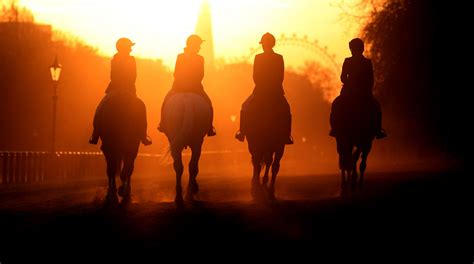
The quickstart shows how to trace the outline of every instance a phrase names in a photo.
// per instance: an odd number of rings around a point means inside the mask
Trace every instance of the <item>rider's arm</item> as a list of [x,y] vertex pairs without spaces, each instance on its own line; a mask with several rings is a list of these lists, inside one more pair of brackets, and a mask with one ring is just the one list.
[[342,83],[347,84],[348,78],[347,74],[348,76],[347,68],[348,66],[347,57],[344,61],[342,68],[342,70],[340,78]]
[[281,61],[278,66],[279,66],[278,68],[277,77],[278,75],[278,80],[277,80],[279,84],[283,83],[284,77],[284,63],[283,56],[281,56],[280,55]]
[[373,65],[371,60],[369,60],[369,74],[368,78],[369,76],[368,84],[372,92],[374,83],[374,78]]
[[199,65],[198,69],[197,76],[199,79],[199,81],[202,81],[204,77],[204,58],[201,56],[199,56]]
[[262,80],[262,70],[260,64],[261,64],[260,61],[261,61],[259,55],[255,56],[253,68],[253,78],[254,82],[256,85],[261,84]]
[[176,60],[174,73],[174,77],[175,79],[180,76],[182,70],[183,64],[182,66],[182,62],[180,58],[180,55],[178,55]]

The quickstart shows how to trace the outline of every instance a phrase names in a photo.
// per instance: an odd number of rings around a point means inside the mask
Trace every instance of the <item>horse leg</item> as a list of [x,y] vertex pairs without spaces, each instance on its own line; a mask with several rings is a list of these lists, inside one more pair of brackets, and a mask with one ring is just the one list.
[[346,197],[348,194],[348,189],[349,175],[349,171],[345,169],[341,169],[341,195],[342,197]]
[[350,175],[346,174],[347,170],[343,168],[341,168],[341,188],[344,188],[346,186],[349,176]]
[[351,180],[351,176],[350,172],[352,167],[352,143],[349,141],[341,137],[336,137],[337,148],[337,152],[339,156],[339,167],[341,171],[341,189],[343,192],[347,191],[347,185],[350,181]]
[[345,171],[344,169],[340,169],[341,171],[341,189],[344,185],[345,181]]
[[106,201],[107,203],[111,203],[113,204],[118,202],[116,183],[115,178],[117,173],[118,165],[119,160],[111,153],[107,152],[103,152],[106,159],[107,168],[108,184],[108,189],[106,197]]
[[368,154],[367,154],[364,152],[363,151],[361,158],[360,169],[359,184],[359,188],[362,188],[364,183],[364,179],[367,163],[366,165]]
[[193,201],[194,199],[194,195],[198,193],[199,189],[196,178],[199,171],[198,165],[201,153],[201,150],[202,142],[191,147],[192,155],[189,164],[189,180],[185,199],[188,201]]
[[351,173],[351,186],[354,191],[357,187],[357,179],[358,175],[357,170],[357,165],[361,152],[361,148],[357,147],[356,146],[356,150],[353,152],[352,157],[352,165],[350,175]]
[[123,162],[123,167],[121,172],[121,176],[122,184],[123,191],[121,196],[123,197],[122,203],[125,203],[130,201],[131,195],[131,176],[133,172],[134,168],[134,163],[137,153],[130,153],[132,154],[128,154],[124,155]]
[[174,168],[176,175],[176,189],[175,204],[180,205],[182,205],[183,201],[182,192],[181,180],[184,168],[182,161],[182,158],[181,149],[172,149],[171,153],[174,161]]
[[253,174],[252,183],[251,194],[254,199],[256,199],[260,198],[261,194],[260,178],[260,174],[262,166],[263,153],[252,153]]
[[366,171],[367,163],[367,159],[371,149],[371,143],[367,144],[362,152],[361,158],[360,169],[359,188],[362,188],[364,183],[365,171]]
[[269,189],[269,197],[271,200],[275,200],[275,188],[276,178],[278,174],[280,167],[280,162],[283,156],[284,152],[284,145],[282,145],[275,153],[275,155],[272,166],[272,176]]
[[262,186],[266,188],[269,180],[269,171],[273,161],[273,153],[269,152],[267,152],[264,156],[265,168],[264,175],[262,181]]

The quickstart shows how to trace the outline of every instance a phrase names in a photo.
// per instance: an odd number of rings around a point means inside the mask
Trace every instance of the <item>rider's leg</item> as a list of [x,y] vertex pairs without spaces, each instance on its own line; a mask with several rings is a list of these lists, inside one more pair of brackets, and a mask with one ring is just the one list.
[[248,121],[249,123],[248,117],[249,109],[252,101],[254,97],[253,94],[246,99],[242,105],[240,115],[240,120],[239,131],[236,133],[235,138],[242,142],[243,142],[248,131]]
[[285,131],[286,139],[285,144],[292,144],[294,143],[291,135],[292,117],[290,107],[286,97],[282,96],[282,104],[281,102],[282,109],[282,113],[285,118]]
[[330,129],[329,136],[334,137],[336,136],[335,126],[336,126],[337,113],[339,105],[339,97],[337,97],[333,102],[331,107],[330,118]]
[[165,130],[164,123],[165,125],[164,118],[164,107],[166,103],[172,95],[176,93],[172,88],[166,95],[163,101],[161,108],[161,114],[160,123],[157,129],[161,132],[164,132]]
[[96,145],[98,142],[100,134],[100,122],[101,122],[100,118],[102,109],[104,104],[108,99],[111,96],[107,95],[105,96],[104,96],[98,105],[95,112],[93,122],[93,131],[92,135],[89,140],[89,143],[92,144]]
[[211,121],[209,129],[207,135],[210,136],[215,136],[216,134],[215,127],[214,129],[213,122],[213,118],[214,114],[213,109],[212,102],[208,95],[207,94],[204,90],[201,90],[199,93],[206,101],[209,105],[211,110]]
[[372,101],[373,109],[375,117],[376,127],[376,138],[379,139],[385,138],[387,135],[385,131],[382,127],[382,112],[381,107],[379,103],[374,96],[373,98],[372,96]]
[[246,132],[246,124],[247,120],[246,111],[245,111],[242,106],[242,110],[240,112],[240,120],[239,129],[235,135],[235,138],[240,141],[242,142],[245,140]]
[[140,139],[142,143],[146,146],[152,144],[151,138],[147,135],[147,124],[146,107],[144,103],[140,100],[139,100],[135,106],[139,120],[137,125],[140,130]]

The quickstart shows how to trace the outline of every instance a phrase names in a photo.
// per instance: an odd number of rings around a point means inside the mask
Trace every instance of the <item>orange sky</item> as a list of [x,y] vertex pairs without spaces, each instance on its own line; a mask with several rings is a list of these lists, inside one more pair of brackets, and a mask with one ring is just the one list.
[[[186,38],[194,30],[201,1],[193,0],[174,0],[170,1],[156,0],[136,0],[132,1],[106,0],[20,0],[19,4],[27,7],[34,12],[36,22],[51,24],[57,29],[74,34],[90,45],[98,48],[101,53],[110,56],[115,52],[115,40],[123,36],[127,36],[137,43],[132,54],[136,56],[161,59],[169,66],[173,65],[177,54],[181,52]],[[216,56],[228,60],[248,54],[251,47],[257,47],[261,35],[268,31],[277,36],[283,34],[290,35],[294,33],[300,36],[307,35],[310,40],[317,39],[322,46],[327,46],[330,53],[335,54],[338,63],[350,54],[346,44],[350,39],[357,36],[357,25],[351,27],[341,19],[341,11],[335,1],[325,0],[241,0],[237,1],[209,0],[212,12],[215,48]],[[291,50],[279,51],[287,58],[296,57]]]

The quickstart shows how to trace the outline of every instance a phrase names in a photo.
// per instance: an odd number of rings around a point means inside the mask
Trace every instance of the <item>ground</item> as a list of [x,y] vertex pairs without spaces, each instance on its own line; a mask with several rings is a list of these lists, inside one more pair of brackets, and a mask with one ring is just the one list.
[[[250,199],[250,179],[246,177],[229,177],[217,175],[199,175],[201,193],[199,202],[188,204],[182,209],[176,208],[173,202],[174,178],[158,179],[140,178],[133,182],[133,202],[127,206],[111,207],[104,206],[103,198],[106,184],[104,179],[8,186],[0,186],[0,263],[16,263],[32,258],[39,262],[46,262],[83,259],[89,263],[98,257],[124,259],[130,257],[135,259],[146,256],[161,260],[166,255],[186,259],[218,259],[216,250],[229,258],[243,258],[246,254],[267,255],[278,259],[278,255],[292,255],[292,260],[312,258],[316,259],[331,252],[341,252],[330,256],[334,259],[360,259],[382,257],[382,263],[392,260],[403,261],[415,258],[427,262],[443,258],[450,261],[465,256],[473,258],[472,251],[461,238],[473,239],[468,234],[466,218],[460,214],[463,188],[459,187],[464,175],[458,169],[437,172],[420,171],[398,172],[368,172],[364,189],[351,197],[341,197],[339,188],[340,180],[339,175],[280,175],[276,189],[277,201],[272,203],[257,203]],[[174,255],[175,250],[181,250],[182,254]],[[65,254],[65,259],[58,253]]]

